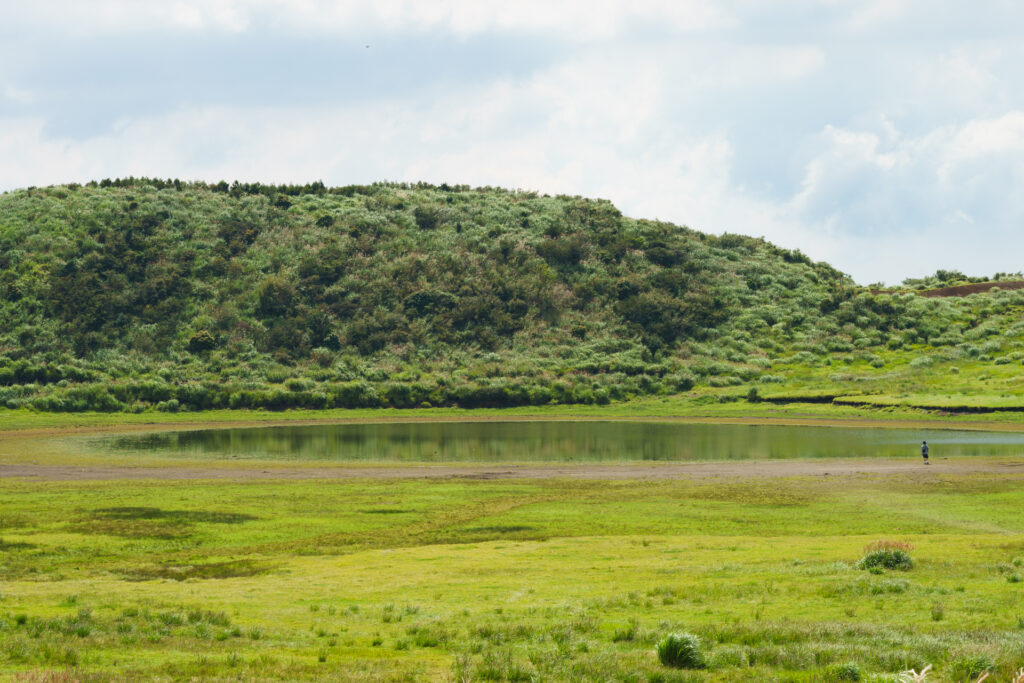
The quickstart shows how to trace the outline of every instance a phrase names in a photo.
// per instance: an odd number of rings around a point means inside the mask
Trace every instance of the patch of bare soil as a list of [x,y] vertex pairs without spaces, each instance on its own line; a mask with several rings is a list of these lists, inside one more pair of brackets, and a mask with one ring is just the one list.
[[487,480],[515,479],[650,480],[687,480],[847,476],[919,473],[928,475],[949,474],[991,473],[1014,478],[1024,478],[1024,461],[966,458],[954,460],[936,459],[928,467],[912,457],[905,460],[878,459],[874,460],[789,460],[769,461],[605,464],[579,465],[423,465],[379,466],[277,467],[260,466],[227,468],[182,466],[172,467],[80,466],[24,464],[0,464],[0,478],[20,478],[41,481],[114,480],[224,480],[243,481],[266,480],[363,479],[446,479]]
[[[1024,281],[988,281],[990,282],[974,283],[924,290],[914,291],[917,295],[930,298],[945,297],[962,297],[981,292],[987,292],[997,287],[1003,290],[1011,290],[1024,289]],[[882,289],[871,289],[869,293],[873,295],[898,293],[902,290]]]
[[962,297],[981,292],[987,292],[996,287],[1002,290],[1015,290],[1024,288],[1024,281],[996,281],[992,282],[975,283],[920,291],[918,295],[925,297]]

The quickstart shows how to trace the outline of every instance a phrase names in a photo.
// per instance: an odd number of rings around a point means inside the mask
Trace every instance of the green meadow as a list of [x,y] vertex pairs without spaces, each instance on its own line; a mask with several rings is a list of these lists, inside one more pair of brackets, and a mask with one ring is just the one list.
[[[344,477],[295,481],[236,477],[214,481],[0,479],[0,678],[19,681],[142,680],[752,681],[894,680],[900,671],[933,665],[933,681],[974,680],[987,670],[991,681],[1007,680],[1024,662],[1024,482],[1011,460],[1001,469],[955,470],[938,459],[932,467],[883,475],[847,469],[830,476],[773,475],[633,480],[557,479],[514,480],[451,476],[402,480]],[[675,631],[695,634],[700,640],[701,667],[681,670],[660,664],[655,646]],[[865,547],[880,540],[907,546],[914,563],[909,570],[858,569]]]

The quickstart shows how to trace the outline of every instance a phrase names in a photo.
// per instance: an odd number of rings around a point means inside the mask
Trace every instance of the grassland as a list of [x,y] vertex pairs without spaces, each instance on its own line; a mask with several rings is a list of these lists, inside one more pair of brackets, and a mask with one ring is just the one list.
[[[630,681],[777,680],[882,680],[903,669],[935,665],[938,680],[962,680],[987,668],[1000,681],[1024,662],[1024,474],[1008,463],[1002,472],[957,470],[939,460],[929,469],[883,475],[848,471],[840,476],[633,480],[485,480],[463,477],[404,480],[359,479],[170,481],[48,481],[0,479],[0,677],[17,680],[142,680],[575,680]],[[708,666],[691,672],[664,668],[654,654],[655,642],[672,631],[690,631],[701,638]],[[855,566],[866,545],[883,538],[913,543],[914,569],[872,574]],[[46,439],[8,435],[7,447],[45,449]]]

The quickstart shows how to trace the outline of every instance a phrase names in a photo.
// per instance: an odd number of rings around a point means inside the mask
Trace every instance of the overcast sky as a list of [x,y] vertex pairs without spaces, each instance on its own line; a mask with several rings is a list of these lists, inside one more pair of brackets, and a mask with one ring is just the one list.
[[611,199],[627,215],[671,221],[712,233],[733,232],[759,236],[833,264],[863,284],[922,276],[944,267],[985,275],[1024,269],[1024,3],[1008,0],[560,0],[376,0],[372,2],[235,0],[0,0],[0,190],[129,175],[229,181],[360,183],[389,180],[500,186]]

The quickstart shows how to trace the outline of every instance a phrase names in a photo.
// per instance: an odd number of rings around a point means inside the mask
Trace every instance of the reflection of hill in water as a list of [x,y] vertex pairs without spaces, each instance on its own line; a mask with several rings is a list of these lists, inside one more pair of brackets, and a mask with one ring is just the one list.
[[1024,434],[985,432],[944,432],[924,433],[914,430],[891,430],[809,427],[674,424],[626,422],[551,422],[487,422],[401,423],[217,429],[122,436],[100,440],[97,444],[102,450],[200,458],[235,458],[330,461],[475,462],[685,461],[833,457],[916,456],[921,438],[930,440],[933,458],[981,455],[1013,455],[1024,453]]

